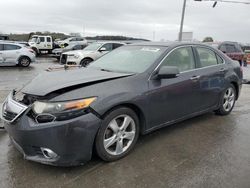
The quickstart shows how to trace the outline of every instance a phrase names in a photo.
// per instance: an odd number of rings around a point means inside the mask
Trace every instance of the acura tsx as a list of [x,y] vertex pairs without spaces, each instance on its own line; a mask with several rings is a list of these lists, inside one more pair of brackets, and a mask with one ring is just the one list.
[[148,43],[133,44],[121,47],[105,55],[85,68],[78,68],[58,71],[46,72],[39,75],[21,90],[13,90],[4,102],[2,109],[2,118],[5,123],[5,127],[16,148],[23,154],[25,159],[51,165],[68,166],[84,164],[91,159],[93,150],[95,150],[99,157],[105,161],[114,161],[126,156],[134,147],[139,136],[174,123],[211,111],[221,115],[226,115],[231,112],[240,93],[242,81],[242,71],[239,65],[221,52],[207,45],[196,43]]

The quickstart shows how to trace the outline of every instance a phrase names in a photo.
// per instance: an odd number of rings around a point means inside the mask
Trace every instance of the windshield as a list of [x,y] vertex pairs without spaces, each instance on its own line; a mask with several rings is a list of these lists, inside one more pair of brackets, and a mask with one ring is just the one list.
[[93,43],[89,45],[83,50],[86,51],[95,51],[99,49],[100,46],[101,48],[102,43]]
[[36,42],[37,41],[37,37],[33,37],[28,41],[31,42]]
[[150,46],[152,47],[144,46],[126,46],[119,48],[111,52],[89,65],[89,67],[101,69],[109,71],[120,72],[141,73],[143,72],[151,66],[160,56],[166,49],[165,47],[156,47]]
[[64,48],[66,49],[71,49],[76,45],[69,45]]

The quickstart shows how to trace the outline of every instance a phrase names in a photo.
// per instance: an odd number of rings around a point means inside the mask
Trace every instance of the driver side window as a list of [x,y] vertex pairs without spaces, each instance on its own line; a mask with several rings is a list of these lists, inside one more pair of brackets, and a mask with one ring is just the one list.
[[108,44],[104,44],[102,47],[102,48],[106,48],[106,51],[111,51],[112,49],[112,43],[106,43]]
[[181,72],[189,70],[195,69],[195,64],[193,52],[191,47],[182,47],[177,49],[176,49],[169,54],[163,61],[161,66],[176,66],[179,70]]

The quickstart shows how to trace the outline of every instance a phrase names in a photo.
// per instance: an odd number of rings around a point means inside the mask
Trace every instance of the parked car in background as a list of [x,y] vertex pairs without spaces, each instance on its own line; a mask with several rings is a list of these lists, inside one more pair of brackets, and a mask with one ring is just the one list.
[[57,48],[52,51],[52,57],[56,58],[56,59],[60,60],[60,58],[61,54],[65,52],[77,50],[81,50],[85,48],[87,45],[79,44],[71,44],[66,47],[64,48]]
[[51,54],[54,45],[53,44],[53,40],[51,36],[35,35],[33,35],[29,41],[30,48],[31,47],[34,51],[36,56],[40,54],[42,53],[40,52],[46,52],[50,54]]
[[69,45],[77,44],[82,45],[87,45],[87,40],[83,37],[71,37],[64,40],[60,41],[58,41],[58,45],[63,48],[64,47],[68,46]]
[[115,161],[127,155],[134,147],[140,134],[146,134],[155,130],[183,120],[209,112],[214,112],[220,115],[229,115],[240,95],[242,80],[242,71],[238,63],[232,60],[220,51],[206,45],[193,43],[140,43],[142,44],[127,45],[117,49],[100,58],[85,68],[42,73],[18,92],[11,92],[3,105],[2,117],[5,123],[5,128],[14,144],[23,154],[25,159],[52,165],[70,166],[84,164],[91,159],[94,149],[100,158],[106,161]]
[[250,64],[250,45],[249,44],[247,45],[241,45],[241,47],[244,53],[244,65],[247,66],[247,64]]
[[0,41],[0,65],[19,65],[23,67],[27,67],[29,66],[31,62],[35,62],[35,54],[33,50],[25,45],[14,42],[8,42]]
[[213,47],[213,48],[218,49],[218,48],[220,44],[219,42],[203,42],[203,43]]
[[223,42],[219,44],[218,49],[222,51],[222,52],[226,54],[232,59],[238,61],[241,66],[244,60],[244,53],[241,48],[239,43],[235,42]]
[[53,44],[54,48],[60,48],[60,46],[58,42],[62,40],[60,39],[58,39],[58,38],[54,40]]
[[8,35],[4,35],[0,34],[0,40],[9,40],[9,36]]
[[89,45],[83,50],[70,51],[65,53],[62,53],[60,61],[61,64],[66,64],[86,66],[93,61],[99,58],[105,54],[121,46],[125,45],[125,43],[115,42],[96,42]]

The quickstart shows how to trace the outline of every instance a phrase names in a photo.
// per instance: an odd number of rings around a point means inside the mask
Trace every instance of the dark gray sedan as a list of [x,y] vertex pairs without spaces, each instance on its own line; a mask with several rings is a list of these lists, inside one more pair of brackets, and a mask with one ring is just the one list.
[[117,49],[99,59],[85,68],[81,68],[50,72],[45,72],[37,77],[19,92],[13,91],[3,104],[2,117],[5,122],[5,126],[14,144],[23,154],[26,159],[47,164],[65,166],[84,164],[91,159],[93,148],[104,161],[112,161],[122,158],[133,149],[140,134],[145,134],[160,128],[213,110],[218,115],[226,115],[231,112],[240,93],[242,80],[242,71],[239,65],[221,52],[207,45],[192,43],[140,43],[140,44],[128,45]]

